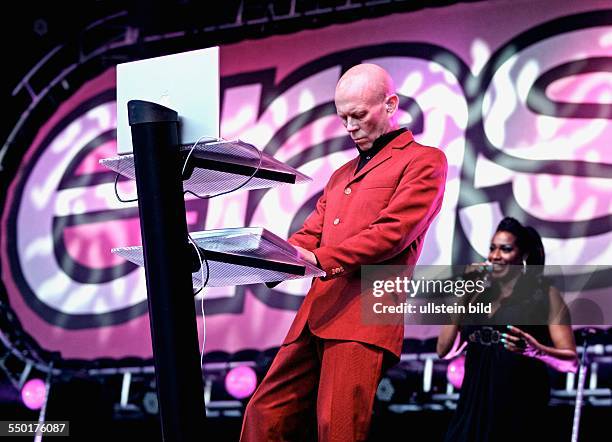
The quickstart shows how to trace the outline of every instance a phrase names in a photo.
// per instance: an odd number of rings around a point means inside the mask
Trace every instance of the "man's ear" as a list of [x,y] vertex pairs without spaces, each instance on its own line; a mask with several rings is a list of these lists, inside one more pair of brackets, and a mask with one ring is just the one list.
[[399,97],[395,94],[393,94],[386,98],[386,110],[390,115],[394,114],[398,107],[399,101]]

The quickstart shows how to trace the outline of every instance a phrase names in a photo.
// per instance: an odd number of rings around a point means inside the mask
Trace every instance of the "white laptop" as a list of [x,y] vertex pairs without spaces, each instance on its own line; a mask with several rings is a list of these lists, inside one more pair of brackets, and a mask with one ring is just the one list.
[[203,49],[131,62],[117,65],[117,154],[132,154],[131,132],[128,120],[127,109],[127,102],[134,99],[154,102],[177,111],[181,120],[179,137],[181,144],[194,143],[202,137],[219,137],[219,47]]

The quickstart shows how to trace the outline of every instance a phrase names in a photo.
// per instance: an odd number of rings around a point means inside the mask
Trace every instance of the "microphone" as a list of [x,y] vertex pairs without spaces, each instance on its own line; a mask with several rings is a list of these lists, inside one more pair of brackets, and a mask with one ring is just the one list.
[[470,267],[476,267],[463,275],[468,276],[485,276],[493,272],[493,264],[488,261],[483,262],[485,263],[474,263],[470,265]]
[[461,278],[462,279],[480,280],[484,281],[485,288],[488,289],[492,286],[491,275],[493,271],[493,264],[488,261],[481,263],[474,263],[467,267],[476,267],[463,274]]

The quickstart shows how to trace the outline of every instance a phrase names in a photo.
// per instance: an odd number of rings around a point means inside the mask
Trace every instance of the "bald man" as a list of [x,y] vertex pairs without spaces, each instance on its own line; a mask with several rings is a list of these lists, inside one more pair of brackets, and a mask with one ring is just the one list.
[[334,92],[337,113],[358,151],[358,156],[333,173],[313,211],[305,221],[303,227],[289,238],[303,258],[317,265],[326,272],[325,278],[315,279],[271,367],[246,408],[241,436],[242,441],[284,441],[317,440],[321,442],[362,441],[368,437],[372,409],[377,386],[385,367],[399,359],[403,337],[403,320],[388,324],[378,324],[362,319],[360,267],[364,265],[416,265],[427,229],[441,208],[447,168],[445,156],[439,149],[423,146],[415,142],[410,131],[398,127],[396,115],[399,103],[391,78],[385,70],[375,64],[361,64],[351,68],[340,79]]

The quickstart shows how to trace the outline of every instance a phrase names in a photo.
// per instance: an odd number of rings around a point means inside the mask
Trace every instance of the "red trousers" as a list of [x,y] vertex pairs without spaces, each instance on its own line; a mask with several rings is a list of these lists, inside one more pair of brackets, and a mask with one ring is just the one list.
[[384,350],[373,346],[352,341],[324,340],[314,336],[306,326],[297,340],[281,347],[266,376],[254,394],[246,408],[240,440],[246,442],[291,441],[347,442],[364,441],[368,435],[374,398],[383,368]]

